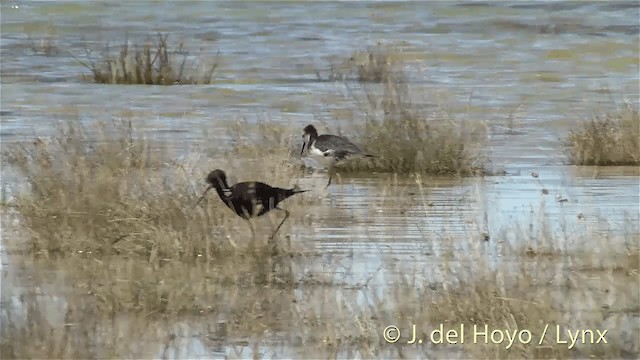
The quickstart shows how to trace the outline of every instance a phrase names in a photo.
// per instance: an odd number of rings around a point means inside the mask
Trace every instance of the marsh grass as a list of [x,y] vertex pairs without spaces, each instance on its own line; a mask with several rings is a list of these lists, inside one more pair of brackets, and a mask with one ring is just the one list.
[[[435,293],[431,298],[431,312],[427,314],[428,324],[440,323],[444,318],[446,329],[461,324],[468,324],[467,330],[472,331],[472,324],[491,329],[498,329],[511,332],[529,330],[536,340],[526,345],[516,341],[507,349],[508,342],[495,344],[488,338],[481,337],[477,343],[470,342],[465,348],[472,354],[482,357],[491,355],[497,358],[572,358],[590,356],[601,358],[630,358],[639,350],[632,340],[637,331],[630,326],[637,310],[625,307],[638,301],[636,285],[628,289],[624,283],[638,280],[638,274],[616,278],[605,270],[590,276],[563,271],[551,272],[547,267],[548,258],[537,261],[526,262],[510,271],[519,272],[518,276],[512,276],[506,264],[493,274],[483,269],[472,281],[464,280],[459,284],[444,291]],[[571,349],[557,341],[556,325],[561,327],[561,339],[567,339],[566,329],[610,330],[609,344],[578,344],[577,348]],[[613,302],[615,308],[625,314],[612,321],[604,306],[611,303],[611,293],[625,300]],[[557,262],[569,267],[577,256],[565,256]],[[589,305],[573,306],[565,301],[553,300],[561,297]],[[611,285],[603,286],[596,281],[590,280],[593,276],[603,281],[609,280]],[[542,343],[538,343],[546,325],[550,327]],[[615,327],[616,322],[621,326]]]
[[[415,357],[414,352],[430,357],[437,353],[446,358],[453,358],[455,353],[461,358],[513,358],[559,359],[592,357],[599,358],[637,358],[639,351],[637,342],[638,290],[638,269],[627,268],[629,276],[612,273],[610,267],[587,273],[572,268],[572,262],[577,259],[584,260],[582,255],[563,257],[552,264],[571,270],[550,270],[547,258],[532,262],[516,258],[512,261],[523,261],[521,266],[502,262],[497,266],[491,266],[480,261],[464,268],[454,265],[444,265],[443,276],[449,279],[440,287],[425,286],[425,275],[420,276],[420,270],[404,269],[405,276],[392,281],[389,289],[381,294],[373,289],[363,289],[350,292],[337,290],[342,300],[327,299],[328,304],[315,308],[312,302],[304,304],[309,318],[318,320],[303,327],[307,341],[307,356],[313,356],[313,348],[319,349],[328,358],[361,356],[365,358],[378,357]],[[590,329],[598,340],[597,330],[608,330],[607,343],[579,343],[572,349],[556,340],[568,340],[567,330]],[[496,329],[512,334],[527,331],[533,335],[530,344],[517,341],[510,345],[505,335],[503,343],[493,343],[490,337],[474,336],[474,324],[482,331],[487,324],[489,336]],[[460,324],[465,326],[465,343],[449,344],[432,345],[430,335],[443,324],[443,337],[452,328],[460,335]],[[397,343],[391,345],[382,338],[383,329],[389,325],[397,325],[403,334]],[[416,325],[417,339],[424,339],[424,345],[409,345],[412,324]],[[545,325],[549,325],[543,340],[539,344]]]
[[390,78],[394,76],[394,68],[393,59],[391,55],[393,49],[378,44],[376,47],[369,47],[365,52],[357,52],[351,57],[350,62],[353,63],[354,69],[357,75],[357,81],[361,83],[371,82],[374,83],[384,83],[390,80]]
[[[28,230],[22,245],[28,256],[45,261],[62,262],[73,269],[74,285],[94,297],[100,307],[112,311],[140,311],[163,314],[187,313],[201,310],[199,298],[208,299],[215,284],[243,281],[249,284],[293,281],[283,269],[282,259],[300,256],[300,250],[283,236],[274,249],[267,245],[260,232],[254,240],[249,234],[247,224],[219,202],[214,194],[196,207],[196,201],[205,187],[203,179],[211,169],[198,170],[190,165],[173,161],[136,133],[130,121],[104,122],[100,128],[86,128],[71,122],[60,125],[57,135],[50,141],[38,139],[32,143],[5,149],[4,157],[29,184],[3,205],[17,213],[23,226]],[[281,231],[285,232],[290,223],[296,219],[292,216]],[[264,162],[263,171],[274,172]],[[295,200],[287,204],[295,207]]]
[[[340,163],[335,167],[342,172],[368,172],[454,176],[467,176],[485,173],[486,153],[488,142],[485,123],[478,120],[471,121],[461,118],[442,107],[428,109],[426,105],[430,99],[408,80],[412,77],[405,69],[406,65],[392,47],[380,44],[355,53],[342,64],[332,66],[329,81],[343,81],[353,105],[352,111],[341,111],[339,117],[348,117],[342,120],[356,136],[348,137],[362,147],[365,152],[379,156],[374,159],[356,159]],[[335,133],[335,129],[326,129],[331,133]]]
[[326,105],[349,131],[343,132],[325,126],[318,131],[345,136],[361,147],[365,153],[375,155],[376,158],[353,158],[338,163],[335,168],[340,173],[378,173],[413,174],[445,176],[469,176],[486,174],[487,152],[489,144],[485,124],[482,120],[468,120],[459,114],[455,114],[443,106],[429,108],[427,104],[430,96],[409,81],[411,75],[406,71],[402,56],[391,46],[379,44],[362,51],[358,51],[341,63],[331,65],[328,77],[317,73],[320,81],[343,82],[348,94],[348,102],[354,105],[346,108],[337,108],[334,103]]
[[377,149],[378,161],[374,162],[374,169],[380,171],[384,170],[400,173],[417,173],[435,175],[449,175],[466,176],[481,172],[484,161],[482,152],[485,139],[482,126],[454,118],[444,111],[430,115],[411,99],[409,85],[399,77],[387,81],[382,87],[382,95],[376,96],[375,90],[365,88],[368,107],[363,133],[365,141],[363,146]]
[[[51,302],[52,298],[39,296],[36,285],[19,295],[11,293],[16,297],[1,324],[0,356],[4,359],[13,358],[117,358],[126,357],[145,358],[162,356],[187,357],[193,342],[201,342],[207,354],[225,345],[238,343],[237,347],[259,344],[266,331],[284,331],[296,324],[295,312],[291,305],[295,297],[290,288],[219,284],[205,289],[211,292],[209,304],[201,311],[174,317],[160,316],[155,313],[136,312],[127,314],[117,310],[107,312],[88,295],[79,291],[73,292],[64,297],[64,303],[56,306],[46,305],[47,301]],[[62,316],[50,316],[59,310]]]
[[[43,315],[48,308],[36,301],[36,291],[20,296],[28,314],[26,326],[18,317],[2,323],[2,358],[41,357],[51,353],[59,357],[145,357],[185,353],[189,339],[197,339],[213,349],[224,347],[251,348],[254,352],[266,345],[277,348],[278,341],[301,356],[319,358],[427,357],[564,359],[569,358],[637,358],[638,352],[636,319],[639,313],[640,252],[637,248],[638,237],[617,241],[592,234],[582,237],[583,248],[565,248],[570,241],[549,233],[546,216],[533,214],[539,222],[538,243],[558,254],[552,259],[544,257],[529,259],[520,250],[528,244],[511,244],[497,235],[495,243],[475,242],[468,244],[467,251],[451,254],[446,261],[427,261],[432,265],[400,263],[384,256],[385,286],[362,281],[358,286],[342,284],[336,275],[355,270],[337,266],[311,282],[313,273],[301,278],[290,267],[307,268],[314,263],[313,257],[279,258],[276,272],[268,261],[260,262],[255,255],[220,257],[193,261],[170,258],[166,264],[153,265],[142,259],[100,256],[91,258],[90,266],[82,267],[71,257],[65,257],[63,268],[83,271],[66,277],[75,290],[64,297],[68,303],[63,324],[56,326]],[[465,325],[465,344],[443,345],[408,345],[412,323],[416,325],[418,338],[426,339],[442,323],[445,331]],[[608,329],[607,344],[579,344],[571,350],[555,340],[556,324],[562,331],[579,329],[600,330]],[[485,343],[482,336],[474,343],[473,325],[511,332],[529,330],[533,337],[531,344]],[[398,325],[404,333],[396,344],[388,344],[381,335],[387,325]],[[486,258],[486,246],[496,247],[501,256],[493,261]],[[273,281],[255,281],[262,273],[271,273]],[[540,345],[538,337],[548,323],[549,331]],[[46,281],[44,275],[31,281]],[[165,316],[170,308],[174,316]],[[619,261],[621,254],[627,261]]]
[[[14,211],[20,222],[19,237],[3,239],[3,246],[24,247],[22,261],[13,257],[11,267],[31,272],[27,279],[3,279],[0,355],[4,358],[188,357],[188,341],[199,340],[210,350],[236,346],[258,352],[281,344],[298,352],[299,357],[327,358],[420,357],[535,358],[637,358],[640,262],[637,237],[620,242],[591,232],[580,236],[579,246],[550,230],[545,210],[531,216],[539,221],[531,232],[509,229],[514,238],[496,233],[489,242],[469,240],[463,251],[401,264],[380,253],[384,262],[378,270],[360,276],[370,278],[384,270],[384,282],[343,281],[344,274],[362,271],[336,262],[326,263],[326,256],[280,235],[277,255],[259,242],[252,247],[245,225],[213,196],[196,208],[192,207],[205,185],[199,183],[214,162],[205,162],[200,170],[189,162],[177,162],[153,148],[129,121],[114,121],[95,129],[66,122],[53,138],[5,149],[4,157],[29,184],[3,206]],[[609,329],[608,344],[580,345],[571,351],[548,335],[542,346],[536,343],[520,345],[473,343],[468,331],[465,345],[407,345],[407,328],[415,322],[419,336],[426,336],[442,322],[449,329],[464,323],[468,330],[486,324],[493,329],[530,330],[535,338],[547,323],[566,329]],[[293,174],[273,175],[289,158],[290,138],[280,125],[267,122],[255,125],[239,122],[230,128],[233,161],[215,161],[241,180],[271,176],[282,183]],[[383,328],[394,323],[406,332],[397,344],[388,344],[382,337]],[[273,154],[261,157],[252,142],[267,139],[272,143]],[[65,301],[58,309],[64,319],[51,320],[51,298]],[[238,154],[259,156],[254,166],[236,160]],[[526,247],[555,256],[525,256]],[[308,200],[304,198],[286,203],[291,210]],[[282,231],[301,218],[294,212]],[[490,249],[501,256],[487,259]],[[20,282],[20,286],[7,286],[8,281]],[[56,279],[51,272],[64,273]],[[319,265],[321,272],[310,270]]]
[[572,164],[604,166],[611,165],[622,165],[635,166],[640,165],[640,120],[637,107],[628,101],[618,112],[595,116],[590,120],[582,122],[576,130],[571,131],[566,141],[568,147],[567,151]]
[[[599,358],[637,358],[638,352],[636,319],[640,311],[638,307],[638,260],[616,265],[627,269],[623,274],[612,270],[615,263],[609,263],[595,271],[584,272],[579,265],[593,260],[581,252],[566,253],[551,263],[546,259],[530,261],[513,254],[494,264],[487,262],[477,248],[429,270],[448,281],[429,285],[435,274],[424,272],[424,268],[388,262],[384,269],[397,271],[383,289],[376,286],[344,287],[334,280],[321,287],[299,284],[295,286],[246,286],[239,283],[222,283],[202,289],[211,293],[208,305],[196,312],[175,317],[158,319],[157,315],[129,315],[126,322],[118,309],[107,313],[92,302],[90,296],[78,294],[67,297],[68,305],[63,326],[53,326],[43,313],[48,308],[35,301],[35,294],[20,296],[28,314],[26,325],[18,318],[2,322],[3,337],[2,358],[38,357],[46,355],[96,357],[108,356],[119,357],[146,357],[161,352],[185,350],[185,339],[197,339],[206,344],[255,348],[267,342],[277,346],[270,336],[277,332],[284,346],[296,349],[301,356],[319,358],[364,357],[451,357],[560,359],[594,357]],[[608,330],[607,344],[579,344],[572,349],[556,340],[557,325],[561,329],[561,339],[568,340],[567,330]],[[508,348],[509,340],[495,344],[481,336],[473,338],[473,325],[483,330],[486,324],[490,332],[497,329],[507,332],[531,331],[533,341],[524,345],[516,341]],[[445,333],[450,329],[459,330],[461,324],[465,325],[465,343],[432,345],[428,336],[441,325]],[[382,337],[382,332],[387,325],[397,325],[403,334],[397,343],[389,344]],[[621,249],[602,242],[589,244],[610,254]],[[417,339],[426,339],[423,345],[409,345],[412,324],[416,325]],[[200,268],[194,271],[209,276],[217,273]],[[547,323],[549,327],[542,343],[537,343]],[[176,292],[185,290],[170,282]],[[162,281],[176,274],[164,273]],[[189,323],[180,330],[179,323]],[[115,291],[111,297],[122,296]],[[148,274],[138,273],[139,279]],[[143,295],[150,289],[141,289]]]
[[467,176],[484,173],[485,149],[488,144],[484,124],[460,119],[444,110],[429,111],[421,103],[416,102],[406,75],[403,71],[394,68],[393,72],[387,74],[383,83],[360,83],[354,87],[346,85],[357,110],[354,116],[346,120],[358,136],[353,137],[365,152],[378,156],[373,159],[358,159],[340,164],[336,167],[344,172],[369,172],[455,176]]
[[247,158],[260,158],[266,156],[276,156],[280,158],[289,160],[293,157],[296,146],[294,136],[302,131],[295,132],[293,124],[286,125],[268,120],[263,120],[256,123],[250,123],[245,119],[241,119],[231,124],[227,129],[227,134],[229,135],[232,151],[238,155]]
[[[637,319],[640,313],[640,297],[637,237],[613,244],[593,236],[586,241],[596,256],[581,249],[559,253],[555,259],[543,258],[531,260],[506,247],[500,251],[505,255],[490,263],[481,253],[481,248],[477,246],[463,254],[455,254],[451,261],[439,262],[426,273],[421,266],[387,264],[385,268],[398,270],[399,278],[394,277],[386,291],[366,288],[351,292],[341,291],[342,300],[320,312],[319,323],[311,325],[307,331],[318,346],[329,353],[328,358],[361,356],[365,358],[380,357],[414,358],[417,351],[420,357],[433,357],[435,353],[445,358],[467,358],[558,359],[591,357],[600,358],[637,358],[639,353]],[[608,330],[605,343],[589,343],[589,334],[585,343],[578,342],[574,348],[557,340],[568,341],[568,330],[592,330],[594,342],[599,339],[596,331]],[[453,339],[459,343],[433,345],[429,337],[442,323],[444,339],[449,329],[453,329],[460,335],[460,325],[465,324],[465,344],[460,343],[460,336]],[[532,336],[529,343],[516,340],[510,345],[506,335],[502,343],[494,343],[489,336],[493,330],[501,330],[503,335],[529,331]],[[382,338],[383,329],[390,324],[400,327],[401,336],[397,343],[390,344]],[[409,345],[413,323],[416,327],[417,339],[424,339],[424,345]],[[488,327],[487,337],[474,337],[474,324],[482,331]],[[619,245],[625,242],[635,244],[636,249],[630,251]],[[440,283],[428,285],[436,278],[447,279]],[[619,262],[619,255],[627,257],[628,261]],[[333,317],[338,312],[342,320],[336,321]],[[540,342],[546,324],[547,332]],[[549,238],[545,242],[552,243],[555,239]],[[315,337],[311,334],[326,334]]]
[[317,78],[322,81],[353,81],[363,83],[384,83],[394,74],[396,65],[398,62],[396,54],[399,51],[392,46],[379,43],[374,46],[369,46],[364,50],[356,51],[347,59],[339,63],[331,65],[327,76],[324,77],[317,71]]
[[168,35],[158,34],[155,39],[149,36],[143,45],[130,45],[128,38],[124,41],[117,56],[111,55],[107,50],[102,54],[103,58],[97,61],[90,56],[90,51],[86,48],[87,62],[76,58],[81,65],[91,71],[91,76],[83,77],[99,84],[135,84],[158,85],[197,84],[210,84],[213,75],[218,66],[218,55],[210,64],[194,59],[184,47],[182,43],[178,44],[175,50],[171,50],[168,43]]

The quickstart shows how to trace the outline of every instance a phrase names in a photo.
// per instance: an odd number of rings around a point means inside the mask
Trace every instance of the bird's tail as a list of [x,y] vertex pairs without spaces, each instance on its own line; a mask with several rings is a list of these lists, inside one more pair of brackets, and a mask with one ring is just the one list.
[[378,158],[380,158],[376,155],[368,154],[364,154],[365,157]]
[[293,188],[289,190],[291,193],[292,196],[294,194],[307,192],[310,190],[304,190],[300,189],[300,188],[296,183]]

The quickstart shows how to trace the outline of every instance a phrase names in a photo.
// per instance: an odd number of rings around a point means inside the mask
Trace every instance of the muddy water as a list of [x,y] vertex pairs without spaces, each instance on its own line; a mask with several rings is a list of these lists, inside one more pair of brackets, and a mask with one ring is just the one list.
[[[343,183],[323,192],[326,174],[319,173],[301,178],[300,185],[312,188],[319,201],[310,215],[312,226],[297,224],[290,230],[297,241],[313,244],[323,254],[322,269],[336,256],[357,254],[352,264],[353,284],[380,268],[384,257],[400,261],[437,262],[441,256],[480,246],[488,253],[496,253],[493,241],[517,244],[524,235],[537,233],[540,215],[557,220],[548,225],[554,234],[571,234],[572,239],[591,231],[639,233],[639,172],[637,168],[598,169],[566,166],[559,141],[584,113],[611,110],[611,104],[626,98],[638,102],[638,44],[640,8],[636,2],[430,2],[426,3],[226,2],[51,2],[6,1],[2,3],[0,141],[4,144],[52,134],[54,121],[75,117],[88,124],[118,115],[145,122],[144,133],[180,156],[202,141],[227,141],[227,126],[242,117],[253,123],[265,118],[292,126],[291,133],[296,135],[305,124],[321,120],[336,128],[345,122],[335,115],[354,106],[342,84],[318,80],[327,76],[329,66],[342,61],[355,51],[379,41],[396,46],[405,62],[415,91],[423,106],[434,111],[444,108],[453,115],[485,123],[490,131],[490,159],[494,168],[505,169],[506,175],[464,180],[424,179],[420,189],[414,179],[383,176],[343,178]],[[107,40],[116,52],[127,31],[132,42],[157,31],[171,34],[170,40],[183,41],[194,56],[219,56],[220,66],[213,85],[164,87],[99,85],[82,82],[81,75],[87,72],[69,55],[84,58],[84,43],[99,51]],[[38,39],[52,35],[59,52],[54,56],[34,55],[29,37]],[[3,166],[2,185],[15,190],[19,179]],[[485,231],[491,237],[487,244],[477,237]],[[509,227],[523,230],[521,234],[508,233]],[[207,140],[200,129],[208,127]]]

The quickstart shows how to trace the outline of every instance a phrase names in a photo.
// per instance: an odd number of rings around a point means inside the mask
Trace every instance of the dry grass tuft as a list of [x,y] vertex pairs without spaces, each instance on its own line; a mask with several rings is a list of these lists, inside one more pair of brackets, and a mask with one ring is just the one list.
[[[390,80],[394,73],[394,66],[392,57],[389,49],[380,45],[368,48],[365,52],[359,52],[353,55],[350,60],[354,65],[357,76],[357,80],[360,82],[384,83]],[[355,61],[360,58],[365,60],[358,62]]]
[[371,89],[365,91],[368,101],[363,132],[364,148],[376,149],[377,160],[371,163],[371,170],[381,172],[408,173],[417,173],[435,175],[451,175],[466,176],[474,174],[482,170],[484,160],[481,154],[483,139],[480,127],[462,120],[452,118],[443,112],[433,115],[429,114],[410,99],[410,87],[401,78],[393,77],[383,84],[381,94]]
[[396,50],[391,46],[382,45],[380,43],[375,46],[368,47],[366,50],[354,52],[351,57],[340,63],[331,65],[328,74],[324,76],[317,72],[318,79],[322,81],[333,81],[344,80],[355,81],[363,83],[384,83],[392,76],[395,71],[397,61],[393,55],[396,54]]
[[[337,169],[356,172],[368,171],[400,174],[415,173],[432,175],[467,176],[484,172],[485,157],[483,152],[488,144],[484,124],[457,119],[445,110],[431,111],[424,106],[428,99],[418,98],[417,93],[408,80],[409,76],[403,68],[404,64],[399,56],[394,56],[393,48],[379,45],[362,52],[358,52],[342,65],[333,67],[329,80],[343,80],[355,104],[352,118],[348,118],[360,141],[359,145],[367,152],[378,156],[377,159],[354,160],[338,164]],[[352,86],[353,81],[358,85]]]
[[207,65],[203,63],[197,66],[195,59],[190,59],[189,52],[183,48],[183,44],[179,44],[175,50],[170,50],[167,42],[168,35],[158,34],[155,41],[150,35],[142,46],[135,45],[130,46],[127,38],[120,48],[118,57],[114,57],[107,53],[103,54],[104,58],[99,63],[90,58],[88,49],[86,48],[88,63],[75,58],[79,63],[91,71],[91,77],[85,77],[97,83],[106,84],[135,84],[158,85],[197,84],[210,84],[213,74],[218,67],[217,56],[213,64]]
[[[383,66],[375,59],[384,58],[383,55],[371,55],[371,66],[360,70],[364,77],[356,88],[347,87],[356,105],[357,114],[348,119],[358,134],[359,144],[367,152],[378,156],[379,158],[350,161],[337,166],[347,171],[370,171],[405,174],[410,173],[465,176],[482,173],[485,160],[483,153],[487,143],[483,124],[471,122],[455,118],[445,111],[430,112],[422,103],[416,101],[406,73],[397,64],[385,60]],[[381,78],[379,83],[372,82],[372,77]]]
[[582,123],[579,129],[570,132],[567,141],[569,157],[572,163],[578,165],[588,165],[605,166],[610,165],[635,166],[640,165],[640,119],[637,108],[632,103],[626,103],[618,113],[596,116],[589,121]]
[[291,158],[295,149],[295,145],[293,139],[293,134],[291,129],[296,129],[291,125],[286,125],[269,121],[261,121],[255,124],[251,124],[245,118],[241,121],[237,121],[230,126],[227,132],[229,136],[233,152],[245,158],[261,158],[265,156],[275,156],[283,160]]

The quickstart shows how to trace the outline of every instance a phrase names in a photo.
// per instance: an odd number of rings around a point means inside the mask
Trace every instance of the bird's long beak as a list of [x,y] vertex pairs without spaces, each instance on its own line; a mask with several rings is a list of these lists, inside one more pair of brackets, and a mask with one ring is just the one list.
[[209,185],[202,195],[198,200],[196,204],[194,205],[198,205],[204,198],[206,194],[209,190],[213,188],[213,185]]
[[306,143],[304,140],[303,143],[302,149],[300,155],[301,156],[303,155],[306,144]]

